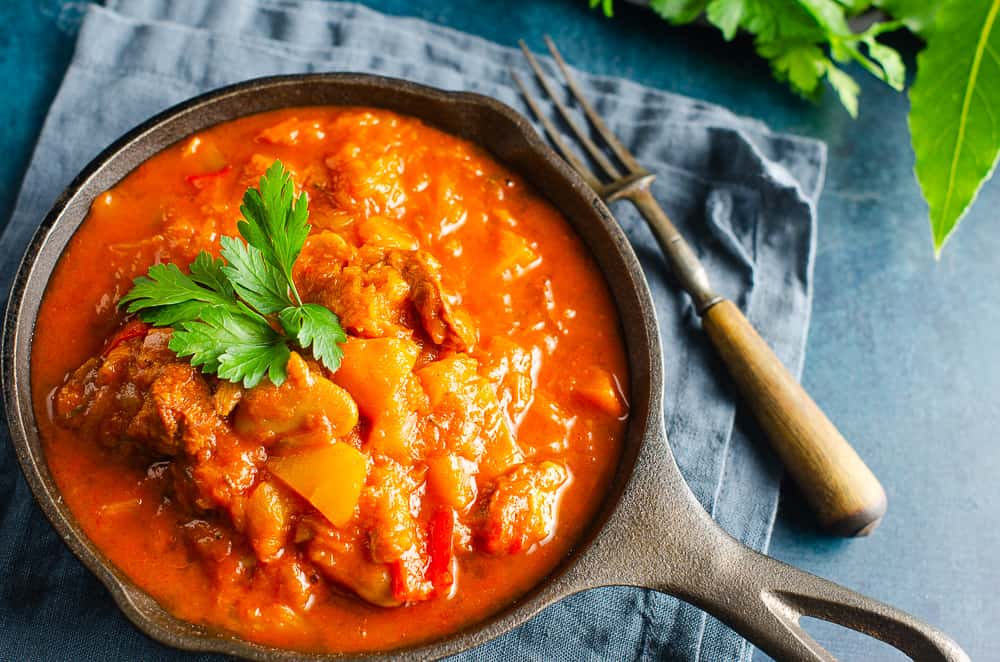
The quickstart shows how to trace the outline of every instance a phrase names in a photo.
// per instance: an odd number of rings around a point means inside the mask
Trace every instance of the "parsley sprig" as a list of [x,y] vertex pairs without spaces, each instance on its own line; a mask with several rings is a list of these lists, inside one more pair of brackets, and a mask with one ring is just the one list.
[[179,357],[186,357],[205,372],[253,388],[266,376],[276,385],[284,383],[291,342],[301,349],[308,349],[330,371],[338,370],[343,353],[339,345],[347,339],[335,313],[318,304],[303,304],[291,274],[309,232],[307,194],[295,197],[292,176],[278,160],[260,178],[259,188],[249,188],[244,195],[238,229],[243,239],[227,236],[221,237],[221,260],[203,250],[190,265],[187,275],[174,263],[153,265],[146,276],[136,277],[133,287],[119,303],[152,325],[174,327],[169,346]]

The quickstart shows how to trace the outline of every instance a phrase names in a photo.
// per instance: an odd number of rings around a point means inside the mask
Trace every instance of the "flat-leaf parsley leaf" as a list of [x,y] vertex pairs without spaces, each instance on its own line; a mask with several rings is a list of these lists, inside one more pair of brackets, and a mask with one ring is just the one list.
[[250,188],[244,195],[238,227],[246,243],[237,237],[221,237],[221,259],[202,251],[190,265],[187,275],[174,263],[150,266],[147,275],[136,278],[133,287],[118,304],[150,324],[174,328],[169,346],[179,357],[186,357],[204,372],[253,388],[266,376],[277,386],[285,382],[291,344],[310,352],[330,371],[338,370],[343,354],[340,345],[347,337],[334,312],[318,304],[303,304],[292,279],[293,267],[309,234],[307,195],[295,196],[292,176],[278,160],[262,176],[258,189]]

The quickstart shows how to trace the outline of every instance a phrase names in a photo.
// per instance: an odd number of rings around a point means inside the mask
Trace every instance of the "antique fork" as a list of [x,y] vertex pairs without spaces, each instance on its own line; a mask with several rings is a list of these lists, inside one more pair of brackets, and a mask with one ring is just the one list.
[[653,196],[649,187],[656,176],[643,168],[617,137],[611,132],[586,99],[552,40],[545,36],[546,43],[570,93],[622,167],[618,167],[575,120],[524,41],[518,42],[548,99],[554,104],[561,118],[605,176],[605,181],[585,164],[569,146],[514,70],[510,73],[531,110],[544,127],[555,147],[593,190],[607,203],[622,199],[631,201],[647,222],[682,288],[691,297],[705,330],[774,447],[824,527],[835,534],[857,536],[867,535],[877,527],[887,507],[885,492],[875,476],[733,303],[715,293],[703,265]]

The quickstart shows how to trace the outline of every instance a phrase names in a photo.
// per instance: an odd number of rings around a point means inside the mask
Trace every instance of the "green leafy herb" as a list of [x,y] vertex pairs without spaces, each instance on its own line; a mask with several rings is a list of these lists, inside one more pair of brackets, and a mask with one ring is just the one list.
[[221,237],[221,260],[202,251],[189,266],[190,274],[184,274],[176,264],[153,265],[147,275],[135,279],[133,288],[120,300],[120,305],[153,325],[174,327],[169,346],[179,357],[190,357],[191,364],[221,378],[253,388],[266,376],[276,385],[284,383],[292,343],[302,350],[309,350],[330,371],[338,370],[343,353],[339,345],[347,339],[335,313],[317,304],[303,304],[292,279],[292,270],[309,232],[307,195],[295,197],[292,177],[277,160],[260,180],[259,189],[247,189],[241,208],[243,219],[237,226],[246,242],[234,237]]
[[203,311],[209,308],[235,306],[233,290],[224,277],[220,277],[219,265],[209,254],[202,252],[191,266],[191,275],[184,274],[174,263],[150,266],[147,276],[136,277],[133,287],[121,300],[119,305],[125,306],[128,313],[139,313],[144,321],[159,326],[169,326],[181,321],[199,318]]
[[296,201],[294,197],[294,187],[290,173],[285,171],[280,161],[276,161],[261,178],[259,189],[248,189],[244,196],[241,211],[245,220],[238,222],[238,229],[245,240],[253,247],[259,250],[265,260],[282,275],[287,289],[293,293],[296,303],[302,304],[292,279],[292,267],[300,252],[309,233],[308,216],[308,198],[304,194]]
[[919,76],[910,93],[911,105],[910,126],[916,161],[915,171],[928,203],[935,251],[937,255],[973,201],[982,184],[995,168],[1000,147],[1000,23],[998,19],[1000,0],[977,2],[950,0],[939,7],[934,35],[942,38],[931,38],[926,49],[918,57]]
[[287,338],[275,331],[266,320],[255,315],[243,314],[224,307],[204,309],[199,319],[183,321],[175,325],[169,346],[180,357],[190,356],[192,365],[200,366],[204,372],[217,374],[220,378],[235,382],[242,382],[247,389],[256,386],[266,374],[274,384],[280,385],[286,379],[286,366],[290,356]]
[[[998,0],[648,0],[651,8],[673,24],[691,23],[703,15],[729,41],[742,31],[752,36],[757,54],[769,61],[773,75],[806,99],[817,99],[827,82],[852,118],[858,115],[860,86],[842,66],[854,62],[898,91],[903,89],[907,73],[902,59],[896,50],[877,39],[882,35],[905,27],[929,44],[917,59],[917,76],[911,94],[910,125],[916,161],[916,174],[929,207],[935,251],[937,255],[993,171],[1000,153],[1000,114],[995,110],[1000,96],[1000,29],[997,25]],[[591,8],[599,6],[611,17],[612,0],[590,0]]]
[[286,334],[296,339],[301,348],[311,348],[314,356],[328,366],[339,366],[344,353],[338,345],[346,341],[346,336],[339,325],[339,321],[331,310],[316,304],[307,304],[300,306],[291,306],[284,309],[279,313],[279,320]]

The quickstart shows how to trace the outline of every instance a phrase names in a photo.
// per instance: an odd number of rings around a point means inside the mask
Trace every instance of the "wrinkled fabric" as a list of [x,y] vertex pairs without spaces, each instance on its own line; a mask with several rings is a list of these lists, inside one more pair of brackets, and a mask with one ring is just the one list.
[[[445,88],[480,91],[527,112],[506,72],[511,65],[531,80],[520,52],[419,20],[383,15],[354,4],[297,0],[213,1],[109,0],[104,7],[84,6],[75,55],[45,123],[14,212],[0,240],[0,284],[6,293],[25,245],[54,200],[82,167],[122,133],[154,114],[189,97],[220,86],[263,75],[327,71],[373,72]],[[826,153],[821,142],[770,132],[764,124],[699,101],[650,89],[625,80],[578,74],[580,83],[608,124],[657,178],[653,192],[703,260],[718,291],[738,304],[793,373],[800,374],[809,319],[817,200],[822,187]],[[679,293],[648,229],[631,205],[618,202],[612,209],[634,244],[655,299],[664,347],[667,432],[679,466],[700,502],[726,530],[753,548],[766,552],[778,498],[779,467],[757,432],[737,412],[731,385],[702,332],[690,301]],[[4,428],[0,443],[0,660],[51,660],[220,659],[170,650],[145,637],[120,615],[106,591],[63,545],[32,500]],[[690,605],[649,590],[616,587],[588,591],[564,600],[516,630],[458,658],[481,660],[749,660],[753,648],[730,629]]]

